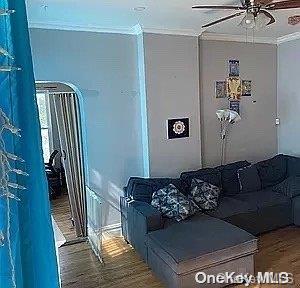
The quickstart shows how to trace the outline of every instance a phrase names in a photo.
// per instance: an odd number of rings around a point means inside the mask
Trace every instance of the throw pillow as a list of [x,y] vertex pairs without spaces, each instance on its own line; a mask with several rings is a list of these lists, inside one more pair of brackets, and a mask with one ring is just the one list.
[[195,214],[200,208],[190,199],[189,199],[178,190],[173,184],[169,184],[169,185],[153,193],[151,205],[156,208],[161,212],[163,216],[170,218],[174,218],[178,222],[183,220]]
[[221,174],[219,170],[214,168],[206,168],[195,171],[183,172],[180,177],[187,185],[189,189],[191,183],[194,178],[198,179],[202,179],[202,180],[212,184],[216,186],[221,187]]
[[249,166],[244,168],[239,169],[238,172],[238,177],[240,185],[240,193],[246,193],[251,192],[258,191],[262,189],[261,181],[256,166],[252,165]]
[[[236,162],[221,166],[217,167],[221,174],[222,183],[221,188],[222,186],[222,194],[225,196],[232,196],[237,194],[240,192],[240,188],[237,171],[240,169],[250,165],[250,164],[252,164],[247,161],[240,161]],[[200,180],[202,178],[196,177]],[[210,183],[215,184],[209,181],[207,181]]]
[[287,156],[287,172],[288,176],[300,176],[300,158],[292,156]]
[[262,188],[265,188],[273,186],[278,184],[284,180],[285,180],[287,171],[287,163],[286,159],[284,155],[280,154],[270,159],[255,164],[257,168],[261,180],[262,186]]
[[196,178],[192,180],[190,193],[194,201],[199,207],[200,208],[204,210],[212,210],[217,208],[218,204],[218,200],[221,192],[220,188],[202,180]]

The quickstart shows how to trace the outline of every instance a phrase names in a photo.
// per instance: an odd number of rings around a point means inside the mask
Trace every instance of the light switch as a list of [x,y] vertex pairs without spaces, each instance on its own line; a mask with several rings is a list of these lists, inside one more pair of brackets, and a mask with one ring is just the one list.
[[276,118],[275,120],[275,124],[278,125],[280,125],[280,118]]

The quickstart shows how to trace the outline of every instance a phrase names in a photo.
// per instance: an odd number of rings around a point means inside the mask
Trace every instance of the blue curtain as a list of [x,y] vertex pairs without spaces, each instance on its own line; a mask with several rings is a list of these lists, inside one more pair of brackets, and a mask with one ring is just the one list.
[[[13,124],[20,128],[22,137],[18,138],[7,135],[5,140],[7,152],[12,152],[24,159],[26,164],[21,167],[29,173],[29,177],[19,176],[14,180],[28,189],[23,191],[13,191],[22,201],[9,200],[9,204],[5,198],[0,197],[0,231],[4,231],[4,246],[0,246],[0,288],[59,288],[54,238],[51,221],[47,182],[43,166],[40,129],[37,106],[30,43],[25,4],[25,0],[0,0],[0,8],[16,9],[16,13],[9,16],[0,16],[0,45],[8,50],[15,56],[14,64],[23,70],[7,74],[0,71],[0,107],[11,119]],[[7,243],[6,235],[8,222],[10,216],[10,238],[11,242],[10,249]],[[0,56],[0,65],[12,64],[7,57]],[[12,212],[8,215],[8,203]]]

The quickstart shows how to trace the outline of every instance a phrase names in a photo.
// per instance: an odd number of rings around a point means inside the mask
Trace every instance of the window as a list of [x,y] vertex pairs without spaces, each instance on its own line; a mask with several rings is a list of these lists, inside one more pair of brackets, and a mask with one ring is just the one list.
[[39,92],[37,94],[37,101],[39,113],[39,117],[41,126],[42,144],[44,161],[45,163],[49,161],[50,153],[51,155],[50,138],[50,127],[51,127],[50,123],[48,98],[47,93],[43,93]]

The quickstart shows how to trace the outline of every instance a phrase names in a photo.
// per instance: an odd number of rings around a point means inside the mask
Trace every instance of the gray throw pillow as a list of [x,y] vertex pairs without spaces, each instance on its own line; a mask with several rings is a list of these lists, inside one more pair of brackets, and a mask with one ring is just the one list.
[[218,200],[221,192],[220,188],[202,180],[196,178],[192,180],[190,194],[194,202],[203,210],[213,210],[217,208],[218,204]]
[[300,158],[291,156],[287,156],[287,172],[288,176],[300,176]]
[[195,214],[200,208],[195,204],[193,200],[188,198],[179,191],[173,184],[169,184],[169,185],[153,193],[152,198],[151,205],[157,209],[161,212],[163,216],[170,218],[174,218],[178,222],[183,220]]
[[258,191],[262,189],[262,186],[258,171],[255,165],[250,165],[250,166],[243,168],[239,169],[238,172],[238,177],[240,185],[240,192],[243,193],[253,192]]

